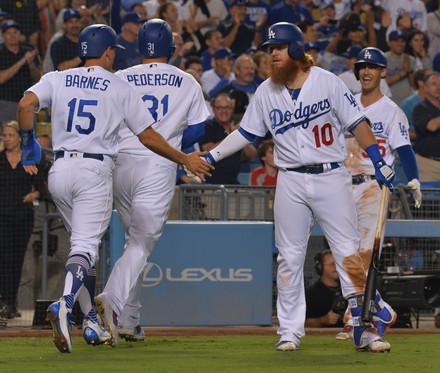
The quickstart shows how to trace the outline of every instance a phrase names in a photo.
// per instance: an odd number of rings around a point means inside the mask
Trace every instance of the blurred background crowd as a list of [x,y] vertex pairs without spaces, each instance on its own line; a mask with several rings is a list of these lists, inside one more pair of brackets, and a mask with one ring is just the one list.
[[[388,61],[388,73],[381,86],[383,92],[404,110],[409,120],[411,138],[418,152],[430,158],[437,158],[437,154],[417,149],[417,132],[414,126],[413,108],[425,98],[425,78],[433,71],[440,71],[440,6],[437,0],[171,0],[19,0],[15,1],[0,1],[0,124],[15,119],[17,104],[24,91],[47,72],[81,66],[81,61],[77,55],[76,43],[81,29],[93,23],[105,23],[111,25],[118,34],[119,42],[127,48],[118,51],[114,65],[115,71],[140,63],[141,57],[137,45],[137,35],[143,22],[151,18],[161,18],[168,22],[173,30],[176,48],[170,63],[192,74],[202,86],[208,105],[216,122],[229,132],[238,125],[240,117],[259,84],[267,78],[270,70],[270,56],[264,51],[257,50],[257,46],[266,39],[267,26],[283,20],[297,24],[304,33],[306,52],[313,56],[317,65],[340,76],[354,94],[360,93],[361,88],[353,73],[353,65],[360,50],[367,46],[377,47],[386,53]],[[239,180],[237,171],[249,172],[263,164],[256,151],[249,150],[240,157],[243,164],[224,179],[213,178],[213,182],[248,183],[248,180]],[[213,100],[220,93],[225,93],[232,98],[231,107],[214,105]],[[211,139],[205,139],[200,145],[207,150],[217,143]],[[430,172],[429,179],[421,177],[421,181],[440,181],[439,174]],[[249,177],[249,181],[264,182],[264,178]],[[40,116],[41,122],[50,122],[50,113],[44,119]],[[432,93],[440,97],[440,91]]]

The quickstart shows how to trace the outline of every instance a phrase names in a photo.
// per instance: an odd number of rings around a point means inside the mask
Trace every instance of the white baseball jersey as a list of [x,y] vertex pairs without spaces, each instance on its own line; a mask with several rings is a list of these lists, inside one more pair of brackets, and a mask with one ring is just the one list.
[[[360,106],[364,111],[366,116],[370,119],[373,131],[375,135],[382,157],[388,165],[393,165],[395,158],[393,151],[397,148],[406,145],[410,145],[409,134],[409,126],[405,113],[389,98],[384,95],[381,99],[365,108],[363,108],[360,102],[360,94],[355,96]],[[368,175],[375,175],[374,167],[369,157],[359,146],[356,139],[349,134],[346,141],[348,156],[346,164],[353,175],[365,174]]]
[[92,67],[83,67],[61,71],[50,72],[44,75],[39,82],[26,91],[35,93],[39,100],[39,106],[36,111],[42,108],[51,107],[53,148],[55,152],[60,150],[76,152],[101,154],[115,157],[118,151],[117,140],[117,135],[121,122],[125,119],[126,124],[134,134],[138,134],[153,123],[151,116],[145,110],[133,110],[134,107],[142,107],[142,102],[134,89],[124,81],[110,72],[98,66]]
[[344,132],[350,129],[360,121],[364,116],[358,104],[348,89],[337,76],[318,67],[312,67],[309,75],[302,88],[296,101],[293,102],[288,90],[284,86],[275,84],[269,78],[259,86],[240,124],[243,129],[258,136],[265,136],[266,132],[270,130],[275,142],[274,154],[275,164],[281,168],[292,168],[304,165],[332,162],[343,162],[346,157],[346,152],[344,140]]
[[[203,123],[209,115],[201,88],[193,76],[171,65],[163,63],[152,63],[134,66],[118,72],[117,75],[134,87],[143,100],[145,110],[153,119],[153,128],[158,132],[175,148],[180,149],[183,131],[188,126]],[[152,151],[142,145],[129,129],[123,126],[120,131],[118,140],[120,152],[141,155],[154,155]]]
[[[116,263],[105,287],[104,292],[118,314],[120,323],[126,328],[133,328],[138,325],[140,304],[139,302],[140,276],[148,258],[161,234],[169,213],[175,188],[176,172],[176,164],[144,148],[137,139],[127,128],[121,127],[119,135],[120,152],[116,161],[113,181],[114,187],[115,207],[127,233],[127,241],[124,253]],[[152,116],[154,121],[153,128],[158,132],[173,146],[180,149],[184,129],[188,126],[203,123],[209,115],[200,85],[192,76],[173,66],[163,63],[141,64],[121,71],[117,74],[134,87],[144,102],[143,110]]]

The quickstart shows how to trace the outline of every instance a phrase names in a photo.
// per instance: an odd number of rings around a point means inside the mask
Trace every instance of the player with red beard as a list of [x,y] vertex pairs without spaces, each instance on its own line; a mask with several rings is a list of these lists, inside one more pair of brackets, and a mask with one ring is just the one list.
[[[242,119],[239,129],[233,132],[216,147],[203,157],[210,163],[214,163],[230,155],[270,131],[275,145],[274,150],[275,165],[279,168],[274,205],[275,234],[276,246],[279,250],[278,261],[277,287],[278,291],[277,312],[280,325],[278,331],[280,339],[277,345],[277,351],[291,351],[298,350],[301,338],[305,335],[304,325],[306,311],[303,268],[306,254],[309,233],[314,220],[318,221],[330,245],[341,281],[342,290],[350,305],[354,321],[354,344],[359,351],[388,352],[392,346],[379,336],[374,325],[361,321],[361,315],[366,277],[359,254],[359,235],[357,231],[355,206],[351,186],[351,175],[343,163],[347,156],[344,138],[344,131],[350,131],[365,150],[374,164],[376,179],[382,187],[392,188],[394,172],[383,160],[368,121],[348,89],[337,76],[314,65],[312,57],[304,53],[304,42],[302,33],[298,27],[291,23],[281,22],[268,27],[267,41],[260,46],[269,48],[272,60],[271,77],[259,86]],[[375,300],[380,303],[380,296]]]

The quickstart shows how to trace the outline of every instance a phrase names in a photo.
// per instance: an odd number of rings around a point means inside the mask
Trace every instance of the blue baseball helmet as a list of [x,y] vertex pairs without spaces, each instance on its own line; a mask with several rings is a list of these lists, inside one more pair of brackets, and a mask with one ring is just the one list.
[[267,40],[258,47],[262,48],[273,45],[289,44],[288,53],[291,58],[295,60],[301,59],[304,55],[304,41],[303,34],[299,27],[291,23],[285,22],[280,22],[274,24],[268,28]]
[[373,47],[368,47],[361,50],[358,55],[354,67],[354,73],[357,80],[359,80],[359,69],[361,64],[368,64],[378,66],[383,68],[387,68],[387,59],[384,53],[380,49]]
[[168,23],[161,19],[150,19],[141,26],[138,38],[138,46],[141,54],[146,57],[166,57],[169,59],[174,54],[175,46],[171,29]]
[[82,30],[79,36],[78,43],[78,54],[81,59],[99,58],[108,47],[126,49],[118,43],[116,32],[110,26],[103,24],[95,24],[87,27]]

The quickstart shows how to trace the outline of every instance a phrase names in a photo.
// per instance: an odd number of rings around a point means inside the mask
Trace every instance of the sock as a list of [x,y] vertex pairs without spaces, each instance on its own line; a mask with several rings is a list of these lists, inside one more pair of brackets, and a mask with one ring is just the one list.
[[72,310],[74,305],[75,300],[78,293],[86,281],[87,277],[87,273],[91,266],[90,259],[87,254],[73,254],[68,257],[65,267],[66,276],[64,289],[63,296],[66,302],[66,305],[68,309]]
[[94,301],[96,282],[96,268],[92,266],[89,270],[87,274],[87,279],[85,283],[83,288],[82,288],[78,298],[80,303],[81,309],[86,319],[90,319],[93,323],[98,323],[98,318],[94,306],[93,307]]

